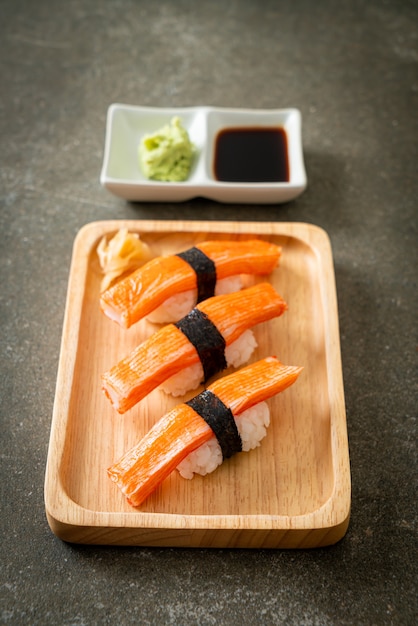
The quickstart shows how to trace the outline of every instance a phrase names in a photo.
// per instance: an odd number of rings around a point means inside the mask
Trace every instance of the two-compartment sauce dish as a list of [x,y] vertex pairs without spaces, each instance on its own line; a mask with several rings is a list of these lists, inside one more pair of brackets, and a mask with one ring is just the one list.
[[[294,199],[304,191],[307,185],[302,143],[302,123],[300,111],[294,108],[261,110],[208,107],[160,108],[112,104],[107,113],[105,145],[100,182],[111,193],[130,201],[180,202],[199,196],[226,203],[283,203]],[[138,148],[142,137],[155,132],[170,122],[173,117],[179,117],[195,149],[191,169],[186,180],[179,182],[158,181],[147,178],[141,170],[138,154]]]

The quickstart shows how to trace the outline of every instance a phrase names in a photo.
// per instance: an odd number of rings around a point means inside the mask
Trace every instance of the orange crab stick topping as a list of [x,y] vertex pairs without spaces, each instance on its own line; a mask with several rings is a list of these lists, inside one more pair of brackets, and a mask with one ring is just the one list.
[[[180,255],[172,255],[153,259],[101,294],[100,305],[104,313],[123,327],[128,328],[133,324],[146,316],[172,296],[196,288],[198,280],[198,275],[194,268]],[[272,272],[277,265],[281,254],[281,248],[274,244],[261,240],[254,239],[245,241],[209,241],[200,243],[195,246],[214,266],[217,280],[241,274],[266,275]]]
[[[139,506],[178,465],[191,452],[214,436],[214,432],[203,418],[188,404],[181,403],[160,419],[143,439],[123,456],[120,460],[108,469],[108,474],[133,506]],[[283,365],[276,357],[267,357],[211,384],[207,389],[214,394],[236,415],[256,404],[266,400],[283,391],[297,380],[302,368]]]

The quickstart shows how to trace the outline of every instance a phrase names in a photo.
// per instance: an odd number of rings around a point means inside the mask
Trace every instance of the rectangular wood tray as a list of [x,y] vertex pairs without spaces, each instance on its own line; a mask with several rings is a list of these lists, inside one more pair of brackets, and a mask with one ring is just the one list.
[[[89,544],[245,548],[309,548],[333,544],[344,536],[349,522],[351,495],[350,472],[335,282],[331,247],[327,234],[319,227],[302,223],[271,223],[180,221],[103,221],[85,225],[76,237],[71,265],[45,480],[45,502],[47,518],[52,531],[64,541]],[[304,366],[302,374],[292,387],[270,401],[272,418],[267,436],[255,451],[236,455],[208,476],[185,481],[175,471],[139,509],[131,508],[107,476],[106,469],[145,434],[151,425],[180,400],[165,395],[159,388],[124,415],[117,414],[101,390],[100,376],[148,335],[154,327],[145,319],[126,331],[104,316],[99,307],[101,273],[96,250],[97,244],[104,235],[113,235],[121,226],[140,233],[156,254],[171,254],[187,248],[204,239],[263,238],[283,246],[281,263],[268,279],[288,303],[289,309],[283,316],[254,328],[258,346],[252,360],[275,354],[285,364]]]

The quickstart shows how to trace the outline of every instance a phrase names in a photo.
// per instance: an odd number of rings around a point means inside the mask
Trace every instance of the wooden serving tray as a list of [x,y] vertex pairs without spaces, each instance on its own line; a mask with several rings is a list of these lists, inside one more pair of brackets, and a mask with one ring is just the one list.
[[[171,221],[106,221],[85,225],[76,237],[70,274],[45,481],[45,501],[47,518],[53,532],[65,541],[89,544],[248,548],[309,548],[333,544],[342,538],[348,528],[351,496],[349,459],[335,283],[331,248],[327,234],[318,227],[300,223],[274,223]],[[106,469],[145,434],[151,425],[179,401],[157,389],[123,416],[116,413],[101,390],[100,376],[156,328],[145,319],[126,331],[101,313],[99,303],[101,274],[96,251],[97,244],[103,235],[112,235],[122,226],[139,233],[157,255],[175,253],[206,239],[265,238],[283,247],[280,265],[268,278],[290,307],[283,316],[254,328],[258,346],[252,360],[275,354],[284,364],[304,366],[304,370],[294,385],[270,401],[272,419],[267,436],[255,451],[235,455],[209,476],[185,480],[175,472],[137,509],[128,505],[117,487],[108,478]]]

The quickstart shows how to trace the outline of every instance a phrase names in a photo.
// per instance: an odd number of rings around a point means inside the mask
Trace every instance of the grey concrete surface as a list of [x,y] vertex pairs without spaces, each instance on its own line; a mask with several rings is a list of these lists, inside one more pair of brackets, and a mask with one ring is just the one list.
[[[1,470],[0,621],[4,624],[30,625],[162,624],[411,625],[417,623],[417,455],[416,446],[417,272],[418,8],[414,1],[249,0],[211,1],[71,0],[0,0],[0,162]],[[112,218],[301,221],[317,224],[328,232],[333,246],[337,286],[352,476],[352,516],[347,536],[334,547],[309,551],[209,550],[89,547],[64,544],[51,533],[44,514],[43,485],[71,250],[76,232],[87,222]],[[299,199],[284,205],[223,205],[199,198],[180,204],[126,203],[99,187],[106,111],[112,102],[159,106],[208,105],[257,108],[298,107],[303,115],[303,138],[309,187]]]

